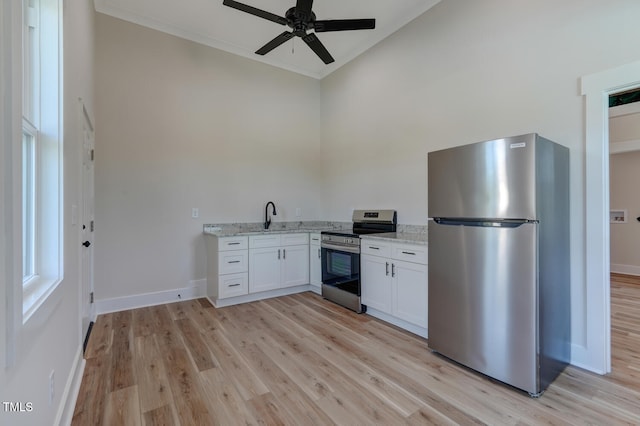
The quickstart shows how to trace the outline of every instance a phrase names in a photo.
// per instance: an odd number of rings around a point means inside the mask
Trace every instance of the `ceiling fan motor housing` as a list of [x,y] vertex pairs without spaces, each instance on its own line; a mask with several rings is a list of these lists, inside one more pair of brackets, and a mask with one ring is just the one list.
[[286,11],[285,17],[287,20],[287,25],[293,29],[294,34],[301,37],[305,35],[307,30],[313,28],[316,17],[315,13],[311,11],[310,15],[304,11],[298,10],[295,6]]

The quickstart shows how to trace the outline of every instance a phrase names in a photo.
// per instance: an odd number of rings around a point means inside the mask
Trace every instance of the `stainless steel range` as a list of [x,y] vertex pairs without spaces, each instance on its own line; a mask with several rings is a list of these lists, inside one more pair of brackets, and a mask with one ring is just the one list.
[[366,234],[392,232],[396,232],[397,215],[395,210],[354,210],[353,215],[353,225],[352,232],[328,231],[321,232],[322,288],[322,296],[327,299],[359,313],[366,312],[366,306],[361,304],[360,257],[360,235]]

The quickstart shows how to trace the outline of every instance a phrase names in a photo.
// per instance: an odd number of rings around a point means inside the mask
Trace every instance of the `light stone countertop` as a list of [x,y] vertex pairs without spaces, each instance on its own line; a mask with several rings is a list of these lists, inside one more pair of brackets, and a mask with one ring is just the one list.
[[[215,224],[205,224],[203,227],[203,233],[223,237],[262,235],[273,233],[292,233],[307,232],[312,233],[333,230],[351,232],[352,228],[352,222],[307,221],[301,221],[299,222],[273,222],[268,230],[264,230],[263,223],[237,223]],[[427,227],[416,225],[397,225],[398,232],[360,235],[362,239],[371,239],[390,242],[396,242],[423,245],[427,245]]]
[[301,221],[297,222],[273,222],[268,230],[264,230],[264,226],[262,222],[256,223],[237,223],[215,224],[204,224],[202,233],[215,235],[219,237],[227,237],[251,235],[261,235],[275,233],[281,234],[284,233],[294,233],[307,232],[311,233],[332,230],[345,230],[350,231],[352,224],[347,222],[309,221]]

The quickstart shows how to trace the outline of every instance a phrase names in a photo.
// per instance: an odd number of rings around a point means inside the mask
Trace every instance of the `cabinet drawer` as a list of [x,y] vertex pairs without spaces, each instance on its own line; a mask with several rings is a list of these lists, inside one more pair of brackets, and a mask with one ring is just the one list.
[[268,234],[266,235],[257,235],[249,236],[249,248],[257,248],[272,247],[276,247],[281,245],[281,234]]
[[313,245],[320,245],[321,243],[321,234],[319,233],[310,233],[309,236],[309,243]]
[[244,273],[232,274],[220,276],[219,281],[219,298],[225,298],[239,296],[248,294],[248,273]]
[[427,264],[427,246],[415,245],[393,244],[393,250],[392,255],[393,259],[401,260],[416,263],[423,264]]
[[248,253],[245,249],[241,251],[235,251],[219,252],[218,261],[219,270],[219,274],[227,274],[243,272],[248,272]]
[[245,236],[240,236],[238,237],[224,237],[218,238],[218,250],[220,251],[237,250],[248,249],[248,238]]
[[309,243],[309,233],[298,233],[294,234],[281,234],[281,243],[283,246],[294,245],[304,245]]
[[391,257],[391,244],[375,240],[371,240],[363,239],[361,242],[361,254],[367,254],[385,257]]

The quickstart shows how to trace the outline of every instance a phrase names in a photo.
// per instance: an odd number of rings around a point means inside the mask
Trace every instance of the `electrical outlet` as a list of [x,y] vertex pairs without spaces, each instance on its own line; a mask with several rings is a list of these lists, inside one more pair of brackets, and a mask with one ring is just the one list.
[[301,208],[297,207],[299,208],[296,208],[295,213],[296,217],[300,217],[301,215]]
[[198,218],[199,216],[199,209],[197,208],[192,208],[192,218]]
[[49,405],[52,405],[54,400],[55,394],[55,371],[51,370],[49,377]]

